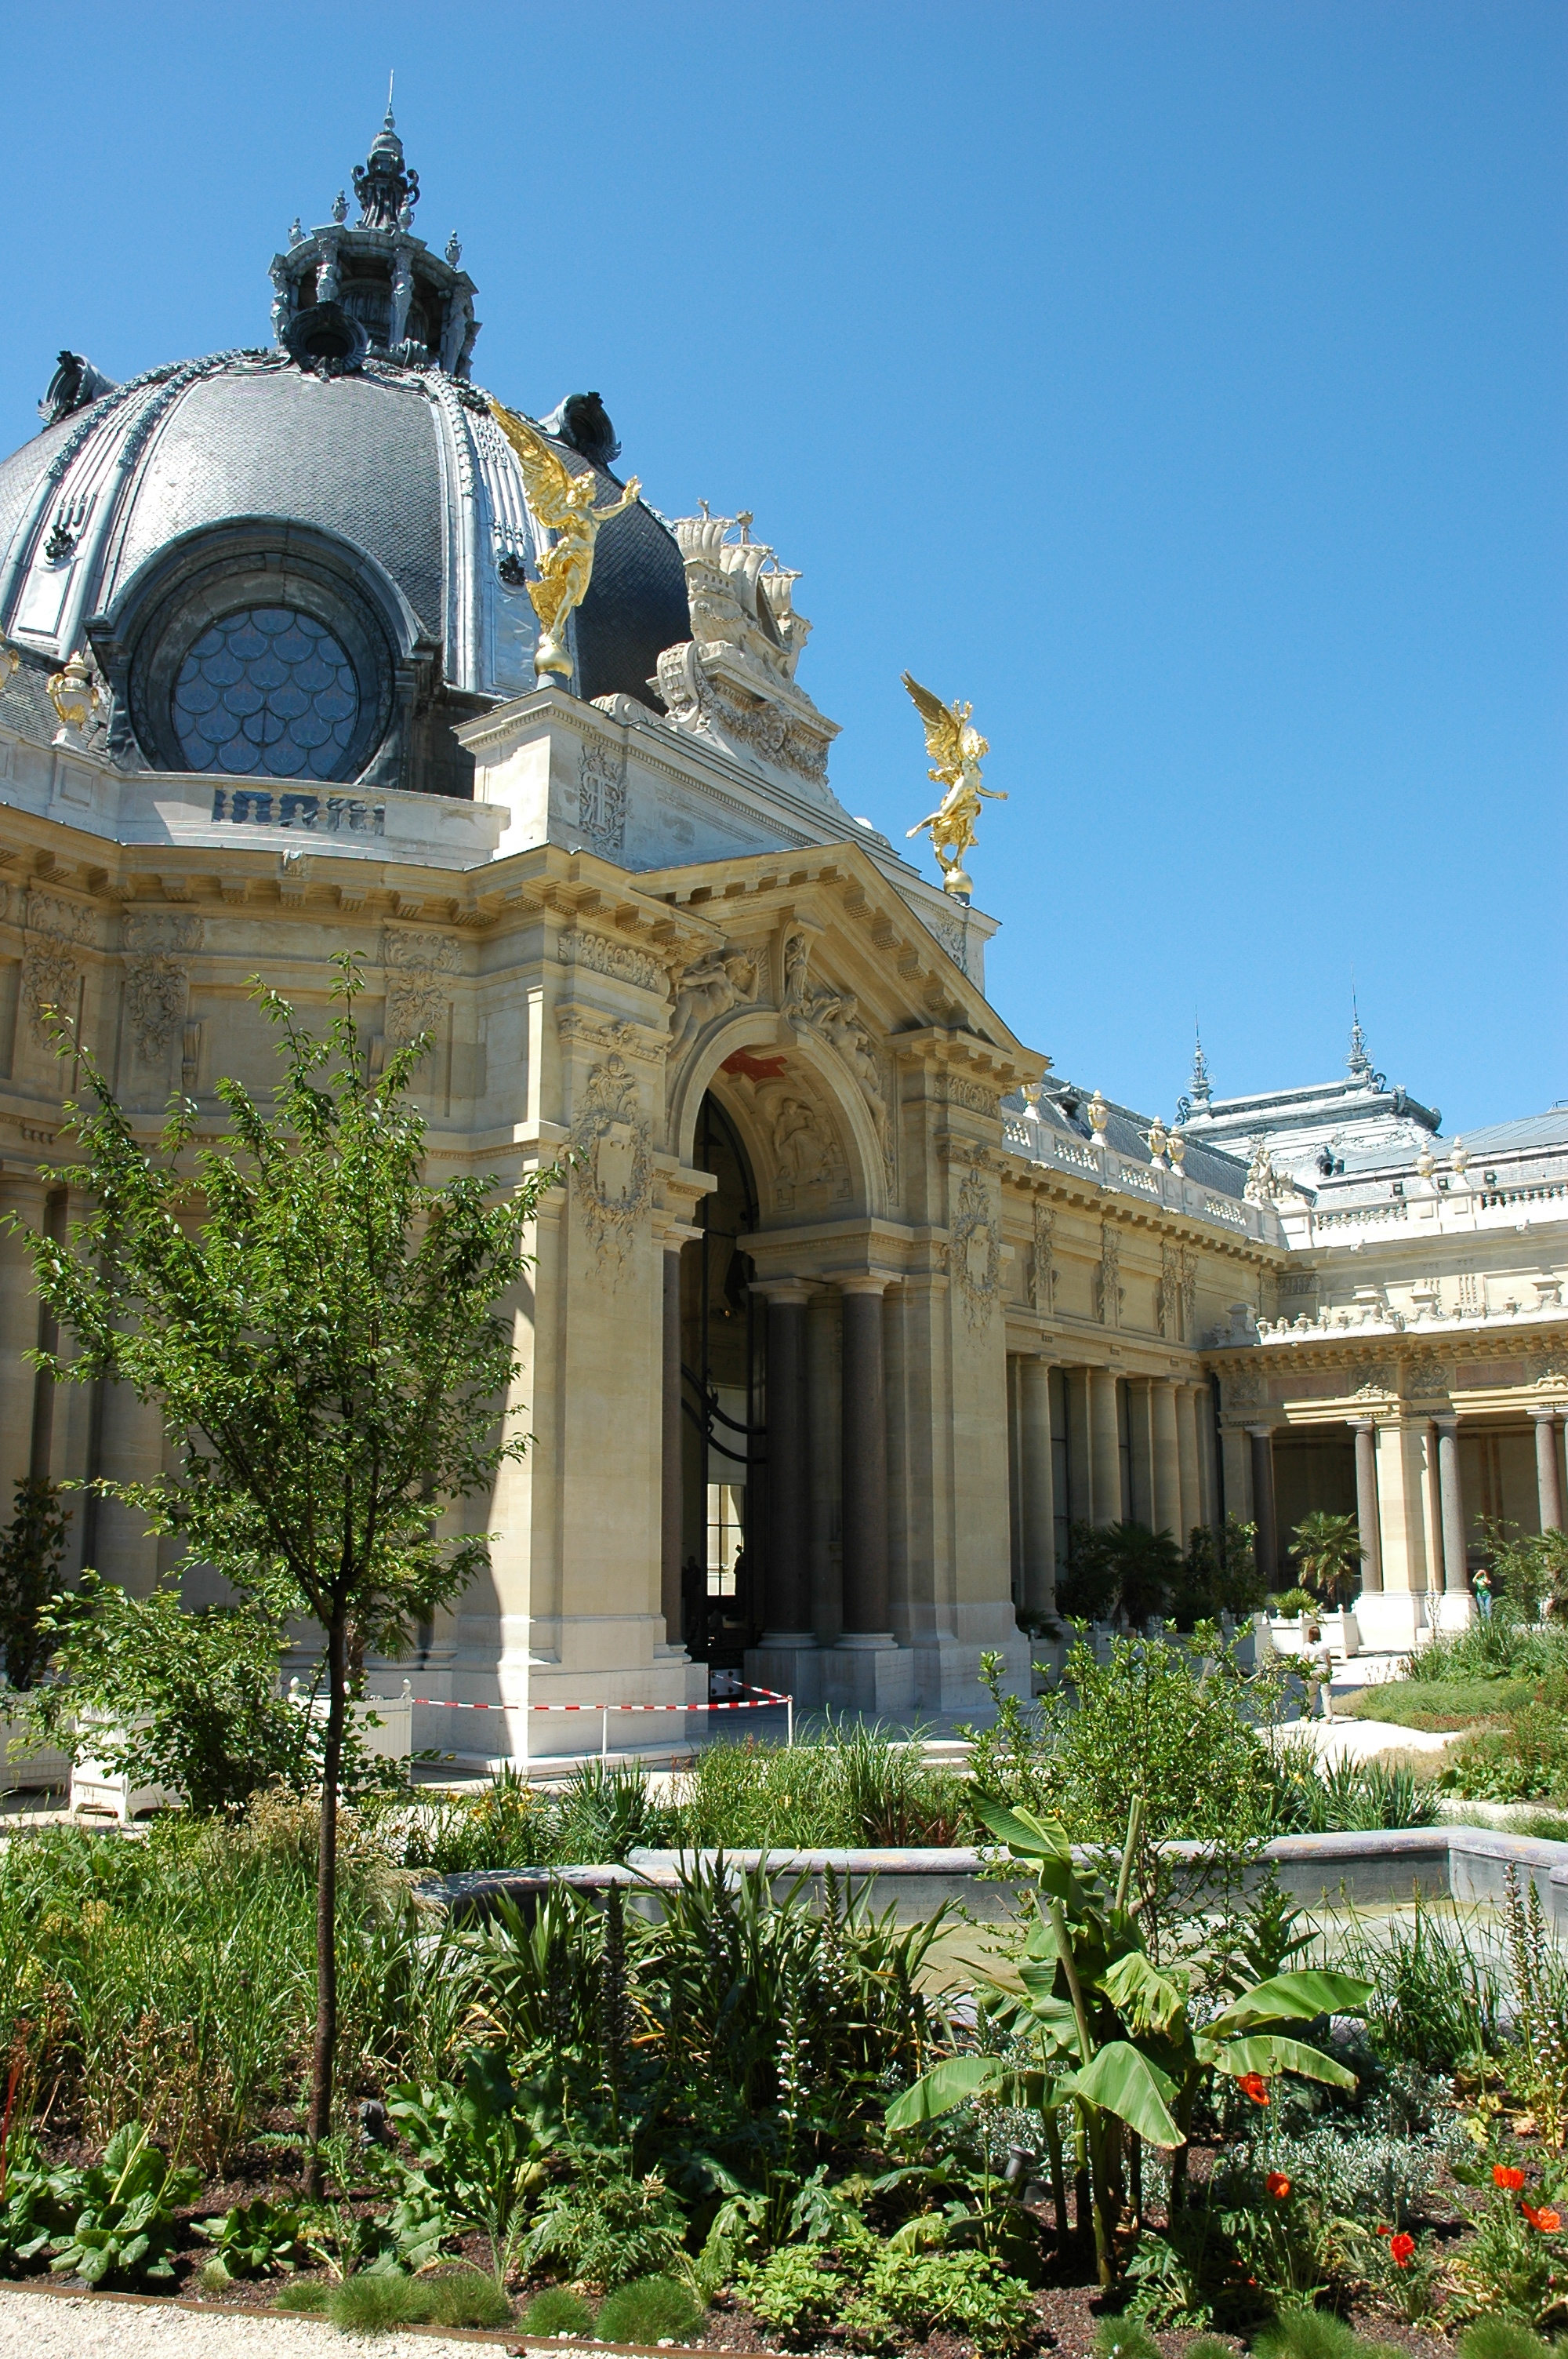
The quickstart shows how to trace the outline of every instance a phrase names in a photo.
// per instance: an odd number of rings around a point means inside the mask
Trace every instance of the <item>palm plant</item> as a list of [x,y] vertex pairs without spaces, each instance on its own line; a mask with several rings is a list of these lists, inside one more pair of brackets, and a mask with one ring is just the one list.
[[1291,1538],[1303,1584],[1328,1607],[1340,1603],[1350,1590],[1367,1551],[1361,1544],[1356,1516],[1314,1508],[1295,1526]]

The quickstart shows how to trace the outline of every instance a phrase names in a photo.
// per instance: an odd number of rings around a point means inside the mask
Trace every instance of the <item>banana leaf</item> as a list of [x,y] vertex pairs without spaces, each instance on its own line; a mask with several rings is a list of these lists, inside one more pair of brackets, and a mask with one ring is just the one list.
[[1166,2102],[1176,2093],[1172,2081],[1129,2042],[1111,2041],[1101,2048],[1088,2064],[1057,2082],[1059,2094],[1079,2097],[1122,2120],[1150,2144],[1167,2149],[1179,2147],[1185,2142]]

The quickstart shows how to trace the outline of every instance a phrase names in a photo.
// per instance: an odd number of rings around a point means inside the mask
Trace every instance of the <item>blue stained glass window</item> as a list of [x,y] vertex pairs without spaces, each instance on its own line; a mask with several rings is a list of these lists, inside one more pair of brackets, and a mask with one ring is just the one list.
[[259,776],[333,778],[356,730],[360,710],[359,680],[341,647],[324,626],[308,615],[287,608],[240,611],[219,621],[193,645],[181,666],[173,694],[173,722],[183,753],[194,770]]

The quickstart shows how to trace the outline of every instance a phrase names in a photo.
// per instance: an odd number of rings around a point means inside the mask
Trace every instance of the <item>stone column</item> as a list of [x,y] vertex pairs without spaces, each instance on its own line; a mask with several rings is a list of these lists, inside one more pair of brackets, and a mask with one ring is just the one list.
[[1369,1418],[1350,1419],[1355,1447],[1358,1537],[1364,1552],[1360,1582],[1363,1593],[1380,1593],[1383,1586],[1378,1505],[1375,1420]]
[[842,1434],[843,1642],[892,1646],[888,1587],[885,1408],[881,1321],[882,1278],[868,1277],[841,1280],[843,1332]]
[[1121,1472],[1115,1377],[1109,1369],[1091,1368],[1088,1374],[1089,1447],[1092,1521],[1097,1525],[1107,1525],[1121,1520],[1125,1513],[1121,1495]]
[[1155,1524],[1154,1499],[1152,1381],[1145,1376],[1128,1379],[1130,1455],[1130,1515],[1131,1519],[1152,1528]]
[[1090,1371],[1082,1365],[1064,1370],[1064,1388],[1067,1427],[1068,1498],[1069,1517],[1074,1521],[1093,1521],[1093,1489],[1090,1442]]
[[1222,1527],[1217,1473],[1217,1441],[1212,1386],[1205,1381],[1195,1386],[1195,1407],[1199,1445],[1201,1520],[1217,1533]]
[[1055,1532],[1050,1397],[1050,1361],[1044,1353],[1021,1356],[1018,1366],[1019,1409],[1022,1468],[1022,1594],[1025,1610],[1032,1614],[1053,1615],[1055,1612]]
[[[39,1345],[39,1301],[34,1291],[31,1257],[15,1232],[0,1232],[0,1523],[10,1522],[16,1481],[27,1477],[31,1467],[35,1402],[40,1377],[24,1355]],[[16,1213],[35,1233],[42,1231],[47,1189],[32,1173],[6,1171],[0,1180],[0,1215]]]
[[1449,1596],[1469,1595],[1469,1585],[1456,1415],[1439,1416],[1434,1421],[1436,1429],[1444,1593]]
[[[809,1594],[809,1498],[805,1395],[806,1334],[808,1289],[800,1284],[778,1284],[760,1288],[767,1296],[767,1422],[769,1517],[765,1563],[766,1594],[764,1647],[814,1646]],[[885,1595],[885,1493],[882,1529]]]
[[1184,1554],[1192,1529],[1206,1521],[1202,1494],[1198,1386],[1189,1382],[1176,1386],[1177,1438],[1180,1466],[1181,1513],[1175,1537]]
[[1182,1506],[1180,1453],[1175,1386],[1167,1378],[1156,1378],[1152,1385],[1153,1462],[1153,1527],[1158,1531],[1169,1531],[1178,1541],[1181,1538]]
[[1253,1513],[1257,1527],[1256,1553],[1259,1569],[1267,1582],[1272,1583],[1278,1579],[1279,1566],[1271,1451],[1271,1428],[1264,1424],[1247,1428],[1250,1444],[1253,1504]]
[[1557,1451],[1556,1414],[1552,1409],[1531,1408],[1530,1415],[1535,1427],[1535,1439],[1540,1522],[1542,1530],[1563,1528],[1563,1487]]
[[683,1430],[681,1355],[681,1240],[665,1239],[662,1339],[661,1578],[661,1605],[665,1625],[667,1646],[682,1647]]

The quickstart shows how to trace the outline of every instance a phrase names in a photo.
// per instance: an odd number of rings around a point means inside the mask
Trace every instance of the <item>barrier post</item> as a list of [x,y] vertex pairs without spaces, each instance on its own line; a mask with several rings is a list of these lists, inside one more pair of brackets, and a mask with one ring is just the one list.
[[601,1707],[601,1741],[600,1758],[607,1761],[609,1753],[608,1734],[609,1712],[610,1707],[607,1703]]
[[786,1710],[786,1749],[793,1749],[794,1734],[794,1700],[792,1694],[785,1697]]

